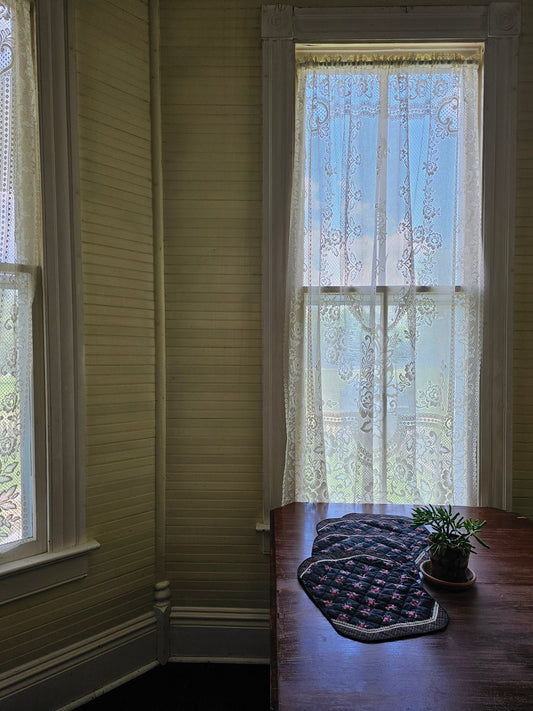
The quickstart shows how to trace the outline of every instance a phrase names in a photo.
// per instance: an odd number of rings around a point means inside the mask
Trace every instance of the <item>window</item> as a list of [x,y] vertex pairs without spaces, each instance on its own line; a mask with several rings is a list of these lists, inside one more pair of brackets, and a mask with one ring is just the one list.
[[[511,283],[509,266],[512,253],[514,195],[515,93],[507,77],[516,75],[516,41],[519,29],[519,9],[512,3],[493,3],[477,7],[359,8],[312,9],[283,6],[264,6],[263,12],[264,116],[264,286],[263,293],[265,358],[264,381],[264,492],[265,512],[281,503],[281,484],[287,445],[283,390],[283,372],[289,369],[280,328],[289,305],[284,299],[289,228],[291,175],[294,150],[294,82],[296,71],[295,46],[311,44],[316,55],[323,43],[388,43],[389,48],[398,43],[429,42],[436,50],[446,41],[478,43],[483,48],[485,80],[483,93],[482,192],[483,253],[485,285],[483,300],[484,316],[482,366],[479,382],[480,404],[477,410],[480,416],[479,477],[479,500],[481,504],[505,507],[510,504],[510,331]],[[384,314],[386,296],[391,297],[391,283],[375,284],[374,312]],[[425,298],[423,288],[428,285],[419,279],[417,298]],[[461,299],[463,285],[458,281],[452,291]],[[364,297],[358,284],[360,309],[365,310]]]
[[429,46],[323,46],[318,54],[313,48],[297,49],[297,82],[295,150],[289,243],[287,348],[289,355],[286,382],[287,449],[283,500],[422,504],[477,504],[478,416],[483,268],[481,239],[480,130],[481,47],[458,45],[434,52]]
[[85,540],[83,483],[82,408],[83,389],[82,368],[78,230],[75,197],[75,166],[71,150],[75,137],[72,109],[72,71],[68,49],[68,2],[10,0],[0,4],[0,34],[2,41],[0,80],[2,123],[1,197],[0,312],[0,557],[0,603],[83,576],[87,568],[86,553],[99,544]]

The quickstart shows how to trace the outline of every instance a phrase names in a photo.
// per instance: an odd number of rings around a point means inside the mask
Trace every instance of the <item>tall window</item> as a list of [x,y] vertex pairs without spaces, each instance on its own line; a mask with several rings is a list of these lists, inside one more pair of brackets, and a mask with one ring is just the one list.
[[480,49],[464,48],[464,54],[398,48],[382,57],[377,49],[351,58],[345,47],[338,58],[297,57],[296,127],[288,272],[288,372],[286,402],[288,442],[284,486],[284,500],[395,503],[477,504],[477,490],[483,260],[481,233],[480,130]]
[[0,184],[0,502],[0,549],[4,554],[16,544],[27,543],[37,538],[37,528],[35,498],[34,417],[33,317],[34,303],[40,303],[41,225],[40,178],[36,76],[33,51],[34,37],[30,2],[11,2],[0,5],[0,34],[2,50],[0,56]]
[[[510,508],[512,499],[512,357],[512,273],[515,189],[517,51],[521,12],[518,2],[489,2],[477,6],[298,7],[276,4],[262,7],[263,77],[263,404],[263,469],[265,521],[271,509],[297,497],[380,501],[444,500]],[[282,325],[289,313],[289,328],[284,342]],[[367,55],[364,61],[346,62],[354,54]],[[429,64],[415,50],[423,45]],[[408,62],[398,59],[397,46]],[[324,62],[326,55],[341,60]]]
[[76,95],[71,33],[74,3],[65,0],[6,0],[0,3],[0,467],[0,604],[87,575],[88,552],[98,547],[97,541],[86,541],[83,472],[84,448],[84,399],[79,227],[77,201],[76,126],[73,108]]

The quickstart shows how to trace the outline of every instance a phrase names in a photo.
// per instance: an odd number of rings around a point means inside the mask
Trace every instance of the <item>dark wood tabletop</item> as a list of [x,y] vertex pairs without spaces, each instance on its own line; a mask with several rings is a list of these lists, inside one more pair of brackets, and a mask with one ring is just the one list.
[[417,637],[377,643],[362,643],[340,636],[305,593],[297,579],[297,565],[310,556],[317,522],[355,511],[363,512],[410,515],[412,507],[373,505],[312,504],[296,503],[274,510],[271,515],[271,709],[282,711],[438,711],[533,710],[533,521],[498,509],[456,507],[463,515],[488,521],[482,537],[490,546],[489,550],[477,546],[478,553],[471,557],[469,566],[477,575],[477,582],[468,589],[457,591],[433,588],[425,583],[426,590],[448,611],[449,625],[442,631]]

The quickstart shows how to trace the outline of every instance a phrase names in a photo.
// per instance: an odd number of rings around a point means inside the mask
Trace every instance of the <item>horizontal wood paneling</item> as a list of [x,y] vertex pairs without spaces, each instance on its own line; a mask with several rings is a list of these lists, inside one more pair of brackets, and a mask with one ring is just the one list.
[[[108,596],[117,602],[139,596],[134,605],[144,611],[150,609],[153,583],[154,499],[154,337],[149,80],[149,44],[148,9],[146,0],[103,0],[79,4],[78,36],[80,141],[82,203],[87,399],[87,486],[89,531],[103,544],[95,572],[106,582]],[[110,624],[118,624],[131,615],[126,603],[120,607],[122,617],[113,617]],[[136,531],[138,525],[145,533],[140,537]],[[94,586],[103,585],[95,577]]]
[[531,236],[533,225],[533,142],[532,89],[531,68],[533,64],[533,8],[530,3],[522,2],[522,34],[520,43],[518,121],[516,232],[514,270],[514,352],[513,373],[514,381],[513,396],[514,400],[513,417],[513,510],[533,517],[533,383],[531,361],[533,349],[533,293],[531,286],[533,271],[533,243]]
[[255,525],[262,517],[261,428],[261,381],[262,341],[260,299],[261,287],[261,64],[258,2],[175,3],[162,1],[161,5],[164,172],[167,354],[167,568],[175,605],[265,607],[268,596],[268,566]]

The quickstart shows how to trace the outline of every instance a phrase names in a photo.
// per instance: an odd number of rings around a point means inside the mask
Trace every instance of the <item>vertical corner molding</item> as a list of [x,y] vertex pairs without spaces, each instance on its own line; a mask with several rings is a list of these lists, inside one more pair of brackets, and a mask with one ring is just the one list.
[[171,597],[170,584],[168,580],[164,580],[156,583],[154,593],[154,611],[156,619],[157,639],[157,660],[159,664],[163,665],[168,662],[170,651],[170,631]]
[[160,58],[160,33],[159,0],[150,0],[149,5],[150,59],[150,110],[152,170],[152,214],[154,289],[154,340],[155,362],[155,528],[156,535],[155,546],[155,562],[157,575],[163,577],[165,573],[166,561],[166,391],[166,332],[165,299],[164,230],[163,179]]

